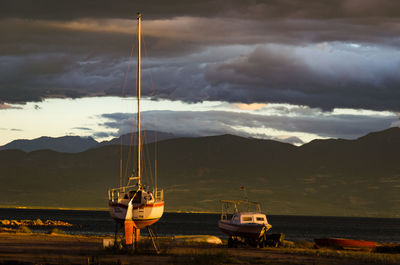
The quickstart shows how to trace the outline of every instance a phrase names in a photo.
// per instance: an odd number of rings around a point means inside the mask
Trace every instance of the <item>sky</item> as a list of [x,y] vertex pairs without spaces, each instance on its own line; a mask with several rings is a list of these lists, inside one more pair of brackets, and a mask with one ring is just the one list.
[[47,0],[2,0],[0,6],[0,146],[16,139],[31,139],[43,136],[57,137],[67,135],[91,136],[100,142],[133,130],[135,122],[136,35],[137,27],[136,12],[141,11],[143,16],[142,103],[144,128],[186,136],[204,136],[230,133],[242,136],[276,140],[301,145],[315,139],[334,138],[355,139],[368,133],[400,125],[400,2],[396,0],[302,0],[180,1],[148,0],[142,2],[123,0],[109,1]]

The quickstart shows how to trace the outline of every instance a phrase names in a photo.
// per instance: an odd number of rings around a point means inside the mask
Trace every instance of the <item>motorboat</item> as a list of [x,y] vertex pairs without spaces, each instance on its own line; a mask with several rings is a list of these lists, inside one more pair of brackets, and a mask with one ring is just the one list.
[[[266,215],[261,212],[260,205],[258,202],[253,202],[246,200],[221,200],[222,207],[221,218],[218,222],[218,226],[221,231],[229,236],[228,247],[234,246],[241,242],[256,246],[255,245],[264,246],[267,241],[266,232],[273,227],[268,222]],[[249,211],[251,207],[253,210]]]
[[218,226],[221,231],[231,236],[236,236],[248,238],[259,238],[267,231],[272,227],[268,222],[265,214],[260,213],[256,212],[243,212],[234,214],[230,220],[224,219],[219,220]]

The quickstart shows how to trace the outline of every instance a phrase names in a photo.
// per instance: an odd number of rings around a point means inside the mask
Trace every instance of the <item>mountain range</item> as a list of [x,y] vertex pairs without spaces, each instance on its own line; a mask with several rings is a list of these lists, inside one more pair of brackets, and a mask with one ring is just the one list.
[[[144,176],[154,176],[154,158],[156,153],[157,161],[157,184],[165,189],[166,211],[220,211],[219,199],[248,199],[261,202],[264,212],[273,214],[392,217],[400,217],[400,128],[395,127],[383,131],[371,133],[355,140],[332,139],[316,140],[298,147],[293,145],[270,140],[252,139],[229,135],[189,138],[174,138],[146,144],[144,148],[146,165],[144,169]],[[0,206],[31,206],[70,208],[107,208],[107,188],[120,186],[120,158],[122,153],[123,160],[122,181],[124,183],[135,167],[135,152],[128,146],[122,147],[112,144],[95,147],[79,153],[65,153],[48,150],[40,150],[29,152],[18,150],[0,150]],[[143,180],[151,185],[152,177]],[[239,190],[242,185],[245,189]]]
[[[51,150],[59,152],[72,153],[78,153],[95,147],[107,145],[117,144],[117,145],[121,144],[121,137],[123,145],[130,145],[135,142],[136,133],[128,133],[116,138],[106,141],[99,142],[91,137],[70,136],[54,137],[50,137],[44,136],[30,140],[24,139],[15,140],[7,144],[0,146],[0,150],[15,149],[21,150],[26,152],[30,152],[38,150]],[[149,143],[180,137],[170,133],[147,130],[142,132],[144,136],[144,143]]]

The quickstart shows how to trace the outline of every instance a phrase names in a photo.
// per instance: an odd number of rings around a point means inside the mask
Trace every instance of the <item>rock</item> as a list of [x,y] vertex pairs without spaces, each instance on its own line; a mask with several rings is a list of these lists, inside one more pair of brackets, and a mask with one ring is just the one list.
[[12,220],[10,221],[11,225],[16,226],[20,226],[21,224],[22,223],[16,220]]
[[29,226],[30,225],[34,225],[34,221],[32,220],[21,220],[21,225]]
[[73,225],[67,222],[62,221],[58,221],[46,220],[44,223],[41,219],[38,219],[34,220],[19,220],[21,221],[15,220],[0,220],[0,225],[7,226],[5,225],[20,226],[65,226],[73,226]]
[[34,221],[34,225],[38,226],[42,226],[45,225],[41,219],[38,219]]
[[11,224],[10,220],[0,220],[2,226],[3,225],[10,225]]
[[54,221],[51,220],[47,220],[43,223],[47,226],[51,226],[54,225]]

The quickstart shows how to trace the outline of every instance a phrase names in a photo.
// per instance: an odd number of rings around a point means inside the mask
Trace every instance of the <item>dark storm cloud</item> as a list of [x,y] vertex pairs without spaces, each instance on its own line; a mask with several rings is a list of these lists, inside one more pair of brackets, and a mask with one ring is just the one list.
[[222,89],[229,86],[225,97],[231,101],[260,102],[283,102],[327,109],[332,109],[336,107],[384,110],[400,110],[400,74],[400,53],[394,49],[390,54],[377,50],[372,54],[363,56],[362,53],[369,53],[372,49],[364,51],[360,48],[354,48],[357,52],[349,52],[345,50],[333,50],[328,53],[318,51],[316,46],[314,53],[316,57],[311,63],[307,57],[310,51],[303,49],[296,50],[286,47],[258,47],[250,53],[231,62],[207,67],[206,77],[214,87]]
[[156,0],[139,1],[119,0],[110,2],[106,0],[88,1],[72,0],[64,1],[42,0],[3,0],[0,4],[0,17],[17,17],[27,19],[36,19],[41,18],[53,20],[71,20],[79,18],[131,18],[137,10],[147,14],[151,19],[158,18],[167,18],[183,16],[192,16],[213,17],[217,16],[230,17],[238,17],[262,19],[294,17],[299,18],[329,18],[382,16],[399,17],[398,9],[400,4],[397,0],[345,0],[333,1],[329,0],[309,1],[303,1],[299,0],[291,1],[274,0],[262,1],[253,0],[249,1],[231,0],[210,0],[196,1],[176,0],[172,1]]
[[[144,89],[144,95],[190,102],[213,100],[236,102],[280,102],[306,105],[326,109],[340,107],[400,111],[400,82],[397,74],[400,66],[400,26],[400,2],[396,0],[286,1],[277,0],[263,1],[142,1],[90,1],[14,0],[0,2],[0,96],[0,102],[17,102],[38,101],[50,97],[73,97],[134,94],[134,89],[123,91],[123,82],[136,29],[136,9],[144,13],[145,61],[152,69],[155,88],[149,83]],[[344,44],[355,44],[372,48],[367,52],[355,49],[347,56],[338,54],[342,61],[335,60],[338,47],[342,52]],[[311,52],[313,46],[327,44],[333,47],[333,52],[326,48],[324,53]],[[298,54],[298,48],[307,48],[309,53]],[[282,50],[267,45],[283,46]]]
[[[270,116],[242,113],[237,113],[221,111],[188,112],[168,111],[148,111],[142,113],[144,128],[148,130],[155,130],[172,133],[176,135],[193,136],[202,136],[226,134],[232,134],[247,137],[252,137],[278,140],[298,144],[303,142],[299,139],[282,135],[282,137],[275,137],[255,131],[239,129],[245,127],[256,129],[271,129],[281,131],[300,133],[308,133],[315,134],[321,137],[353,139],[359,137],[372,131],[382,130],[390,127],[393,122],[397,120],[397,116],[372,116],[334,114],[328,115],[321,113],[307,116],[289,115],[284,116],[280,115],[268,115]],[[135,122],[130,113],[114,113],[110,114],[103,114],[102,118],[109,120],[101,125],[108,128],[119,129],[121,134],[131,131],[132,126]],[[302,109],[289,111],[294,114]]]

